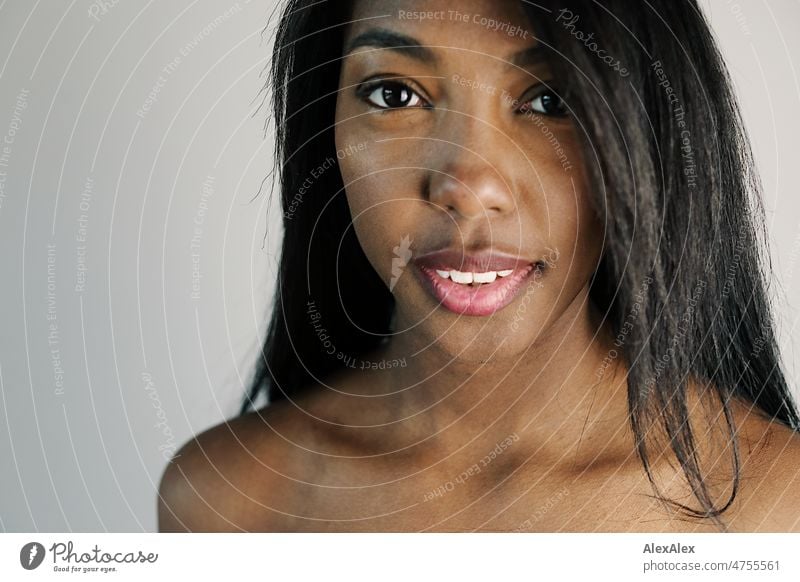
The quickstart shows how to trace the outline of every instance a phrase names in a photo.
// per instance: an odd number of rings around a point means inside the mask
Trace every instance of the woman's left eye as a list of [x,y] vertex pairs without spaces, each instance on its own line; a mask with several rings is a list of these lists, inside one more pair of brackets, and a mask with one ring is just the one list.
[[414,91],[405,84],[398,82],[384,81],[379,84],[368,87],[364,90],[365,98],[369,103],[381,109],[393,109],[417,107],[425,104],[424,100]]
[[566,117],[568,113],[567,107],[563,100],[557,95],[555,91],[547,89],[541,92],[536,96],[526,102],[524,106],[520,110],[521,113],[527,113],[528,110],[545,115],[557,117]]

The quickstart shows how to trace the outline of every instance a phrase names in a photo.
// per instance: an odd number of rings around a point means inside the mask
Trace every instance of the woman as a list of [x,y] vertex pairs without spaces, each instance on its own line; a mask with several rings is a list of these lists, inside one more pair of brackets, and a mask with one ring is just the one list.
[[[294,1],[286,6],[278,31],[271,76],[285,232],[277,295],[258,375],[241,417],[208,431],[186,445],[167,470],[161,485],[160,526],[162,530],[333,531],[800,531],[798,416],[780,367],[762,269],[763,241],[756,179],[726,72],[704,19],[693,1],[631,5],[621,2],[538,3],[474,0],[458,3],[402,0],[335,2]],[[253,401],[264,393],[270,404],[256,411]]]

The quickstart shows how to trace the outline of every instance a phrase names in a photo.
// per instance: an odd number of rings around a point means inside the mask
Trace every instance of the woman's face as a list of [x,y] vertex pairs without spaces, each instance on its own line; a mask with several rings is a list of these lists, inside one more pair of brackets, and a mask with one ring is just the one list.
[[505,354],[524,350],[541,332],[587,308],[588,283],[601,255],[603,228],[590,206],[576,131],[566,104],[560,101],[558,83],[546,66],[519,1],[471,0],[455,4],[441,0],[355,0],[346,36],[336,114],[336,140],[340,167],[357,237],[373,267],[393,292],[397,307],[397,333],[421,332],[454,355],[478,360],[502,343]]

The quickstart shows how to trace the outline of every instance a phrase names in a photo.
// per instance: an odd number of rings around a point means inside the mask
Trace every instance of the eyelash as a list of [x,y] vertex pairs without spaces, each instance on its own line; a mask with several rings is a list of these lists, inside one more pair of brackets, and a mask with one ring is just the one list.
[[[535,95],[529,99],[528,99],[521,103],[524,105],[548,95],[555,97],[558,101],[562,110],[561,112],[557,114],[534,110],[535,113],[551,117],[562,118],[568,116],[568,110],[566,109],[566,105],[556,89],[552,89],[541,84],[537,89]],[[517,111],[521,114],[527,114],[527,111]]]
[[385,91],[387,87],[394,87],[400,90],[409,92],[421,102],[425,104],[421,108],[431,108],[430,104],[420,95],[420,92],[415,90],[407,84],[402,82],[388,79],[381,79],[365,83],[357,88],[357,95],[368,104],[379,110],[386,111],[401,109],[407,109],[418,108],[421,106],[403,107],[380,106],[369,99],[370,97],[382,89]]
[[[384,79],[380,79],[372,82],[368,82],[363,84],[357,88],[357,95],[369,105],[380,111],[392,111],[402,109],[427,108],[433,108],[418,92],[404,82]],[[389,87],[393,87],[401,91],[408,91],[410,95],[424,105],[401,106],[400,107],[384,106],[375,103],[370,98],[376,93],[382,89],[385,91]],[[549,94],[554,96],[563,105],[563,100],[558,96],[557,91],[540,85],[542,88],[537,90],[537,94],[521,103],[524,105],[541,98]],[[551,117],[566,117],[568,113],[556,114],[550,113],[543,111],[533,110],[535,113]],[[520,109],[518,112],[523,115],[529,113]],[[380,96],[386,103],[385,94]]]

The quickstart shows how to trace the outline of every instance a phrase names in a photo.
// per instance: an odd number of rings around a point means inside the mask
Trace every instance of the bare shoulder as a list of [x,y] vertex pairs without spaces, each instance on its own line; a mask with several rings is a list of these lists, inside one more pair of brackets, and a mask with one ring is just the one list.
[[293,480],[304,473],[306,459],[296,451],[305,445],[293,441],[296,435],[303,435],[303,417],[290,402],[281,402],[210,428],[183,445],[170,462],[162,477],[159,488],[158,511],[159,531],[246,531],[263,530],[280,531],[288,527],[288,517],[281,509],[294,493]]
[[741,485],[737,512],[732,524],[737,531],[754,532],[800,532],[800,433],[777,421],[771,420],[753,412],[745,412],[738,422],[740,427]]

